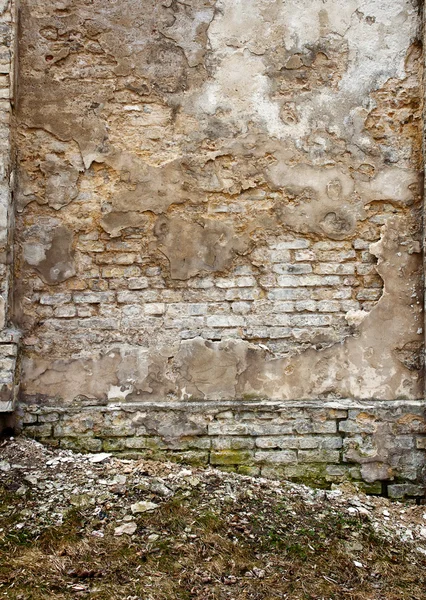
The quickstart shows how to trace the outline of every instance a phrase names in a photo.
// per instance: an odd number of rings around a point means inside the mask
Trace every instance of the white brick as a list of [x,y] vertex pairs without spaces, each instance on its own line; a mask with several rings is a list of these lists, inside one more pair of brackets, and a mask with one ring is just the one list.
[[299,315],[293,315],[290,322],[292,326],[298,327],[315,326],[326,326],[332,324],[334,319],[332,315],[306,314],[301,314]]
[[200,278],[192,280],[188,282],[188,286],[191,287],[201,289],[208,289],[214,287],[214,281],[212,277],[207,277],[205,278]]
[[363,263],[361,264],[357,264],[356,266],[356,270],[357,274],[362,275],[368,275],[376,272],[375,269],[374,265],[370,263]]
[[350,299],[352,296],[352,289],[348,287],[346,288],[335,289],[333,288],[320,288],[312,289],[310,293],[310,297],[315,300],[334,299]]
[[328,250],[346,249],[350,249],[350,243],[344,241],[338,242],[340,241],[319,241],[321,242],[317,242],[313,245],[313,249],[321,251]]
[[274,312],[278,313],[283,312],[287,313],[288,312],[293,312],[295,306],[293,302],[286,302],[278,301],[272,306]]
[[364,249],[368,249],[370,245],[371,242],[359,238],[353,241],[353,245],[354,249],[362,250]]
[[67,303],[71,302],[72,296],[70,293],[59,293],[51,295],[45,294],[40,295],[40,304],[47,305],[58,305]]
[[293,329],[286,327],[247,327],[245,334],[247,338],[252,339],[260,339],[264,340],[273,339],[285,339],[291,337],[295,331]]
[[324,300],[319,302],[318,303],[318,311],[321,312],[338,312],[340,309],[340,305],[339,301]]
[[236,288],[232,289],[228,289],[226,292],[226,300],[253,300],[257,299],[260,295],[260,290],[256,289],[246,288]]
[[190,317],[184,317],[172,319],[166,319],[163,326],[167,329],[192,330],[199,330],[203,328],[205,323],[204,317],[200,316],[194,316]]
[[114,300],[114,292],[84,292],[82,293],[74,293],[74,302],[79,303],[84,303],[93,304],[106,302],[110,302]]
[[382,289],[377,289],[372,288],[368,289],[365,289],[358,292],[356,296],[358,300],[368,300],[372,301],[377,300],[381,297],[382,293]]
[[285,287],[326,286],[330,286],[339,285],[341,281],[338,276],[330,276],[308,275],[302,275],[300,276],[282,276],[278,277],[278,282],[281,287]]
[[149,283],[148,284],[148,279],[145,277],[140,277],[136,278],[130,278],[128,281],[128,286],[130,290],[135,290],[144,289],[148,287]]
[[252,307],[252,303],[248,302],[241,301],[239,302],[233,302],[231,307],[233,312],[236,314],[246,314],[250,312]]
[[280,274],[306,274],[312,272],[312,267],[310,264],[302,263],[295,264],[273,264],[273,272]]
[[268,274],[260,276],[258,280],[259,285],[264,288],[272,288],[277,287],[277,278],[275,274],[273,273],[268,273]]
[[245,322],[244,318],[240,316],[234,315],[211,315],[213,316],[208,316],[206,322],[208,327],[234,327],[243,326]]
[[269,291],[267,295],[268,299],[275,301],[278,300],[289,300],[304,299],[309,297],[310,291],[306,289],[302,288],[291,289],[284,289],[276,288],[278,289],[273,289]]
[[271,244],[272,248],[277,250],[296,249],[307,249],[310,245],[310,241],[302,238],[295,239],[279,242],[275,244]]
[[256,281],[254,277],[248,276],[240,276],[242,277],[228,278],[218,278],[216,281],[216,286],[220,288],[252,287],[256,285]]
[[142,299],[141,295],[136,292],[122,291],[117,293],[117,302],[120,303],[128,303],[135,304],[142,301]]
[[146,315],[153,316],[160,316],[164,314],[166,309],[165,304],[163,303],[148,303],[144,304],[144,311]]
[[76,316],[77,311],[75,306],[73,305],[63,305],[65,306],[60,306],[56,308],[54,312],[54,316],[60,318],[70,318]]
[[289,250],[272,250],[270,256],[270,260],[272,263],[289,262],[290,262],[291,258],[291,255]]
[[319,251],[317,254],[319,260],[326,262],[330,261],[331,262],[343,262],[347,260],[350,260],[356,257],[356,251],[352,249],[350,250],[346,250],[338,251],[340,250],[332,251]]
[[307,261],[313,261],[317,260],[317,257],[315,252],[311,250],[299,250],[301,251],[296,251],[294,255],[296,261],[302,261],[300,262]]
[[295,307],[297,311],[303,311],[316,312],[317,310],[317,302],[316,302],[312,300],[304,300],[302,301],[298,301],[295,303]]
[[144,315],[144,311],[143,310],[142,305],[138,304],[134,305],[126,305],[122,307],[122,314],[126,317],[131,317],[138,318],[143,316]]
[[354,274],[355,270],[355,263],[345,263],[341,264],[337,263],[319,263],[314,266],[314,273],[318,274],[333,275],[335,274],[346,275]]
[[345,312],[352,310],[359,310],[360,308],[360,303],[354,300],[347,300],[341,302],[341,309],[344,313]]

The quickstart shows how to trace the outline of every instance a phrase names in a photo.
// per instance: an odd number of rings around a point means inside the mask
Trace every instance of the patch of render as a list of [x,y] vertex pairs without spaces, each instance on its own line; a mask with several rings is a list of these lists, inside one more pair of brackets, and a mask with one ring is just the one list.
[[[265,128],[269,135],[283,139],[290,137],[300,144],[311,128],[312,120],[319,118],[332,127],[333,132],[341,138],[371,91],[380,88],[389,78],[403,78],[407,41],[414,42],[418,36],[418,7],[411,1],[385,3],[381,0],[360,2],[353,0],[337,5],[332,1],[314,0],[277,2],[273,0],[218,0],[214,19],[208,29],[209,45],[208,64],[212,75],[196,98],[197,110],[212,115],[219,109],[226,112],[242,133],[246,133],[252,121]],[[296,122],[284,124],[281,117],[282,103],[275,95],[270,75],[271,70],[287,68],[297,70],[309,65],[309,50],[321,44],[325,47],[335,45],[346,46],[348,68],[342,73],[340,81],[331,90],[328,82],[314,90],[309,97],[302,94],[296,100]]]
[[[258,397],[277,399],[344,397],[388,399],[421,397],[421,364],[420,215],[421,51],[413,43],[418,28],[413,4],[400,0],[384,11],[384,3],[338,3],[244,2],[217,2],[196,2],[193,7],[130,0],[109,6],[74,2],[23,2],[22,81],[18,143],[20,163],[17,249],[18,319],[25,332],[23,398],[55,403],[227,398]],[[366,84],[357,97],[350,84],[358,78]]]

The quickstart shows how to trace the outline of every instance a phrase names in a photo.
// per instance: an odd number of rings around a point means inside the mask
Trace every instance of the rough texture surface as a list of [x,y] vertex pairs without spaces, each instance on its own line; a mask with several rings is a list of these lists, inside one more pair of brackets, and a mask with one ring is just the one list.
[[[16,144],[18,151],[15,320],[23,331],[22,402],[72,411],[116,402],[202,402],[213,411],[220,401],[243,402],[253,398],[276,401],[329,400],[407,401],[407,408],[423,397],[422,176],[422,57],[420,8],[414,0],[350,0],[344,3],[333,0],[194,0],[190,2],[138,0],[21,0],[20,68]],[[336,463],[339,449],[306,451]],[[295,449],[275,453],[297,463]],[[47,436],[62,437],[55,427]]]

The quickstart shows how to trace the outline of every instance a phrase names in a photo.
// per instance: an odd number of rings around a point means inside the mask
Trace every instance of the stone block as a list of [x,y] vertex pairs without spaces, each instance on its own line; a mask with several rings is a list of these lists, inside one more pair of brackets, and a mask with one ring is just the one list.
[[263,449],[274,449],[291,448],[295,449],[299,448],[300,441],[304,439],[303,437],[285,436],[268,436],[264,437],[260,436],[255,439],[256,447]]
[[367,436],[357,435],[343,440],[343,456],[345,461],[363,463],[382,461],[386,461],[389,456],[388,450],[381,444],[379,439],[372,436]]
[[294,421],[293,426],[294,431],[300,434],[306,434],[313,433],[314,429],[314,424],[311,420],[303,419],[298,419]]
[[211,439],[212,445],[213,450],[233,450],[250,449],[254,448],[255,444],[255,440],[251,437],[241,437],[233,436],[227,437],[222,436],[216,437]]
[[150,447],[148,443],[148,438],[146,437],[128,437],[130,438],[126,438],[124,442],[125,448],[130,449],[146,449]]
[[393,484],[388,486],[387,490],[389,498],[398,499],[403,499],[407,497],[425,497],[426,487],[421,485],[409,484],[403,483],[405,484]]
[[264,423],[247,423],[249,422],[239,423],[213,422],[208,425],[208,434],[222,436],[220,435],[253,436],[259,436],[274,435],[289,434],[293,433],[293,427],[291,423],[276,424]]
[[20,419],[22,424],[24,425],[28,425],[36,423],[38,421],[38,417],[37,414],[30,413],[26,411],[25,410]]
[[253,464],[253,452],[246,450],[212,450],[210,454],[210,463],[213,465],[249,465]]
[[394,472],[388,464],[381,462],[369,462],[361,466],[361,475],[364,480],[369,483],[382,480],[389,480],[394,478]]
[[372,417],[371,420],[362,420],[358,421],[352,420],[340,421],[338,424],[338,428],[340,432],[349,433],[374,433],[377,429],[377,423],[374,417]]
[[260,475],[260,467],[254,466],[243,465],[239,465],[237,468],[237,472],[240,474],[254,477]]
[[37,424],[26,426],[24,429],[24,435],[36,439],[51,437],[52,435],[52,425],[48,423],[42,424]]
[[314,433],[323,434],[332,434],[337,432],[337,425],[336,421],[332,420],[323,422],[314,420],[313,423],[313,431]]
[[395,423],[392,424],[392,428],[393,432],[397,435],[405,434],[414,433],[426,434],[426,416],[410,413],[409,414],[405,414],[398,418]]
[[278,463],[282,464],[297,463],[297,452],[290,450],[267,451],[261,450],[256,450],[254,456],[256,463]]
[[320,438],[320,446],[322,449],[329,450],[336,450],[341,449],[343,445],[343,441],[341,437],[335,436],[325,436]]
[[167,458],[174,461],[189,464],[195,466],[203,466],[208,464],[209,460],[209,455],[208,451],[196,450],[187,450],[189,451],[179,452],[167,453]]
[[102,445],[102,450],[106,452],[120,452],[126,448],[126,439],[117,437],[118,438],[111,438],[99,440]]
[[76,452],[98,452],[102,450],[102,441],[94,438],[89,438],[80,437],[76,438],[64,438],[60,440],[60,448],[72,450]]
[[298,461],[305,463],[340,463],[340,455],[339,451],[335,450],[322,450],[300,450],[298,453]]
[[49,412],[47,413],[41,413],[38,418],[39,423],[55,423],[59,421],[59,414],[55,412]]

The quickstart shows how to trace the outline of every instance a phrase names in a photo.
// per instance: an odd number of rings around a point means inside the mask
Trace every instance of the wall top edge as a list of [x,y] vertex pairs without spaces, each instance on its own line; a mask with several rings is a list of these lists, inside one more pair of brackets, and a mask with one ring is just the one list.
[[268,401],[236,401],[166,402],[113,403],[106,405],[43,406],[32,404],[21,404],[22,408],[30,412],[58,412],[62,413],[87,411],[110,412],[120,410],[126,411],[151,410],[174,410],[199,411],[242,410],[272,410],[277,411],[293,408],[346,410],[347,409],[372,409],[419,408],[426,408],[426,399],[412,400],[391,400],[359,401],[347,399],[328,401],[294,401],[290,402]]

